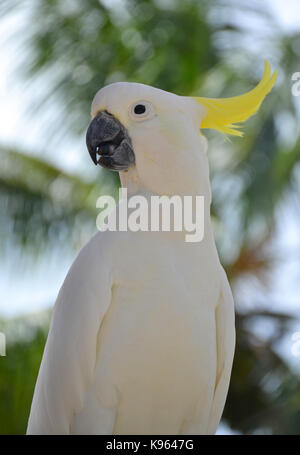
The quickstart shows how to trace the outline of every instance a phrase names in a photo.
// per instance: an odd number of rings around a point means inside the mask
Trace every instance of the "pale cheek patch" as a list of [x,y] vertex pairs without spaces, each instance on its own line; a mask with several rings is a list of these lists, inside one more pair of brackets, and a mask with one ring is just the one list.
[[161,119],[161,123],[160,132],[161,135],[165,140],[168,144],[177,149],[186,148],[187,145],[186,140],[188,133],[188,128],[186,128],[186,124],[187,120],[183,115],[179,115],[175,120],[174,117],[169,118],[167,117]]

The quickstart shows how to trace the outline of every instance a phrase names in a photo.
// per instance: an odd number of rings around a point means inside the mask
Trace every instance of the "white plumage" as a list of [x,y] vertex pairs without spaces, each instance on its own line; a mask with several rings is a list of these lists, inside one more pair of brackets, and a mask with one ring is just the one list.
[[[83,248],[70,270],[58,295],[34,395],[28,427],[28,434],[211,434],[216,431],[222,414],[228,388],[235,344],[234,307],[230,288],[216,251],[209,214],[211,200],[205,138],[199,132],[199,126],[206,110],[192,98],[181,97],[147,86],[131,83],[117,83],[100,90],[94,100],[92,110],[93,117],[101,110],[109,111],[123,124],[132,140],[136,163],[129,170],[120,172],[122,184],[130,194],[141,194],[148,198],[152,195],[204,195],[205,203],[204,240],[198,243],[184,242],[184,232],[100,232]],[[150,118],[136,122],[132,116],[132,105],[141,99],[151,104],[153,111]]]

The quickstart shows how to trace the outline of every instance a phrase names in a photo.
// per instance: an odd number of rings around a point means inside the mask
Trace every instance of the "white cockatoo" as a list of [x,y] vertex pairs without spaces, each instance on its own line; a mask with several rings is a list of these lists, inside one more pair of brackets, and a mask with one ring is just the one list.
[[199,128],[214,128],[227,134],[242,135],[235,125],[253,115],[275,82],[276,74],[271,75],[269,65],[266,61],[264,76],[256,88],[246,94],[232,98],[216,99],[180,96],[138,83],[115,83],[100,89],[92,103],[92,121],[87,132],[87,145],[92,159],[106,168],[119,171],[122,185],[128,189],[128,195],[142,194],[147,198],[153,195],[204,195],[204,239],[200,242],[185,242],[183,232],[108,231],[98,232],[81,251],[71,268],[58,295],[33,398],[27,434],[214,434],[221,418],[229,384],[235,344],[234,305],[230,288],[216,250],[210,219],[211,196],[206,141]]

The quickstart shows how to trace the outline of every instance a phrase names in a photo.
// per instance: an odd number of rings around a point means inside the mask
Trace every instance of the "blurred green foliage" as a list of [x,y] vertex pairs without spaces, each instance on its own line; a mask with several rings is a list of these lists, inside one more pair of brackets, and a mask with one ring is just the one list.
[[8,149],[0,146],[1,165],[0,170],[0,213],[4,214],[0,228],[0,245],[3,249],[7,248],[7,239],[12,237],[15,245],[34,247],[36,252],[42,252],[45,240],[53,245],[58,243],[68,242],[74,245],[78,245],[78,236],[80,232],[80,226],[84,225],[94,229],[94,220],[97,213],[95,205],[95,201],[103,191],[116,195],[117,178],[104,178],[109,174],[104,172],[100,183],[96,181],[88,182],[76,176],[71,175],[40,159],[13,149]]
[[28,318],[25,321],[20,318],[8,323],[7,321],[0,321],[0,329],[5,333],[7,338],[6,357],[1,357],[0,368],[0,394],[1,400],[0,411],[0,434],[24,434],[25,432],[35,383],[38,372],[46,337],[47,316],[43,322]]
[[[121,80],[142,82],[183,95],[230,96],[242,93],[253,87],[262,75],[264,59],[269,59],[273,68],[279,68],[278,82],[257,115],[245,124],[245,138],[227,141],[219,134],[208,131],[213,201],[212,211],[219,251],[234,290],[237,283],[254,278],[267,283],[274,266],[274,252],[271,247],[276,226],[276,211],[283,200],[298,191],[300,150],[299,119],[290,91],[290,74],[298,70],[300,33],[284,34],[262,1],[185,0],[99,0],[36,0],[32,1],[2,0],[0,11],[4,18],[18,10],[26,10],[27,20],[15,33],[21,35],[19,71],[29,84],[38,84],[41,89],[32,100],[31,114],[39,121],[48,109],[55,110],[55,115],[43,131],[51,146],[52,140],[69,136],[81,138],[90,120],[90,103],[97,90],[105,84]],[[0,189],[1,239],[4,249],[23,247],[28,255],[37,250],[41,256],[45,245],[51,244],[58,248],[67,241],[78,251],[82,229],[95,230],[95,201],[100,192],[115,192],[118,186],[117,175],[101,171],[88,182],[77,176],[73,176],[39,159],[2,145],[0,149]],[[237,431],[245,433],[300,433],[300,389],[297,375],[277,353],[276,347],[293,322],[289,315],[272,311],[272,304],[261,295],[262,309],[244,308],[242,297],[236,292],[237,314],[237,347],[230,389],[224,416],[226,423]],[[0,358],[0,433],[24,433],[34,384],[44,344],[47,324],[36,329],[28,317],[22,321],[27,336],[11,337],[6,358]],[[271,321],[273,329],[271,336],[259,336],[252,328],[263,321]],[[2,321],[8,331],[21,321]]]

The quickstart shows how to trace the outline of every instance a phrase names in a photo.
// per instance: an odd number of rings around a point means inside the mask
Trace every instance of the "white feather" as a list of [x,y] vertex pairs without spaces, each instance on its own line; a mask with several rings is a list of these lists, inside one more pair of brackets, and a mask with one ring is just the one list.
[[[121,173],[122,185],[128,187],[129,193],[143,194],[149,199],[154,194],[205,195],[204,241],[197,243],[185,243],[185,232],[107,232],[97,234],[81,252],[70,270],[57,299],[47,342],[34,394],[28,427],[28,434],[210,434],[215,432],[222,414],[228,388],[234,348],[234,320],[233,301],[226,276],[219,262],[210,221],[210,192],[205,139],[197,133],[203,112],[195,101],[137,84],[114,84],[99,92],[93,103],[93,110],[106,109],[115,114],[128,130],[132,140],[136,157],[136,166],[126,173]],[[153,104],[157,115],[150,121],[135,124],[128,119],[128,108],[139,99],[147,100]]]

